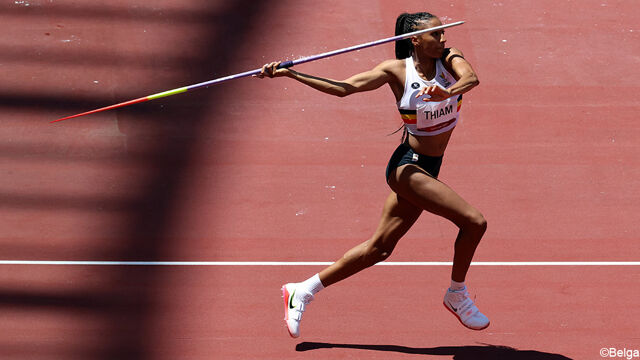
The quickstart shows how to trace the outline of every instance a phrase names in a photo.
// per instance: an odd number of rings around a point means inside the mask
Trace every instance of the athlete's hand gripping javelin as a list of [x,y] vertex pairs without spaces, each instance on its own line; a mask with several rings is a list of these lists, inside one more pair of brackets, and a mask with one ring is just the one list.
[[258,74],[252,76],[255,77],[262,78],[267,77],[271,78],[284,76],[290,71],[286,68],[282,68],[278,69],[278,67],[282,62],[270,62],[272,63],[265,64],[262,68],[261,72]]

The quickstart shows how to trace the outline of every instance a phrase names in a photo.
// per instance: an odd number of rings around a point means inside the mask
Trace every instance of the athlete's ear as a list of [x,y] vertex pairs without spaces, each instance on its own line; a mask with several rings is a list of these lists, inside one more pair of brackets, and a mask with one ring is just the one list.
[[410,39],[412,44],[414,47],[419,44],[419,40],[418,36],[412,36]]

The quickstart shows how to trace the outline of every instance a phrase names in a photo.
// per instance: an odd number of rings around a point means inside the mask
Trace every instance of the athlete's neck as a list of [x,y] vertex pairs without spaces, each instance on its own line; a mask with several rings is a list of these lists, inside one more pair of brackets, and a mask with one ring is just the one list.
[[415,69],[420,77],[428,81],[432,80],[436,74],[436,59],[430,58],[426,58],[422,59],[415,54],[412,54]]

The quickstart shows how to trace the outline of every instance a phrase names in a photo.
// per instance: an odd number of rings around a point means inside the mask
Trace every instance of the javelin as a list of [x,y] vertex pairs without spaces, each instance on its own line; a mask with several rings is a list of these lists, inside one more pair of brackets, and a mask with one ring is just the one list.
[[[227,81],[258,74],[263,70],[260,68],[196,84],[178,88],[131,100],[105,107],[51,121],[53,123],[69,119],[135,104],[166,97]],[[461,25],[465,21],[456,22],[435,27],[416,31],[375,41],[349,47],[299,59],[290,61],[282,62],[277,68],[288,68],[296,65],[321,59],[374,46],[386,43],[405,39],[422,34],[437,31],[446,28]]]

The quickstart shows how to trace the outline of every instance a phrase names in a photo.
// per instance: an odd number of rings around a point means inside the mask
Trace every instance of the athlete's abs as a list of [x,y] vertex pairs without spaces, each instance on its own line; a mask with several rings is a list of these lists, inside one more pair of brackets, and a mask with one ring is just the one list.
[[434,136],[417,136],[412,134],[408,134],[408,142],[412,149],[416,152],[424,155],[437,157],[443,155],[445,151],[452,133],[453,129],[445,132]]

